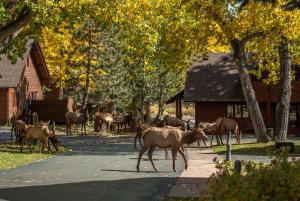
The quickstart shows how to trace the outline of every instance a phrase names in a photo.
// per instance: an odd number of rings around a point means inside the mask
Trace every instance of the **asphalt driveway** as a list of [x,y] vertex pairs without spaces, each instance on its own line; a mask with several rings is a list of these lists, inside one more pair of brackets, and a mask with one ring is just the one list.
[[[180,175],[184,167],[182,158],[178,156],[177,165],[178,172],[174,173],[171,166],[172,160],[165,160],[163,150],[156,150],[154,155],[155,163],[160,172],[154,172],[150,163],[147,159],[147,155],[145,154],[141,163],[141,172],[137,173],[135,168],[137,160],[138,151],[133,148],[132,139],[127,137],[111,139],[101,137],[81,136],[62,136],[63,143],[73,149],[70,152],[39,162],[9,170],[0,171],[0,200],[13,201],[57,201],[61,200],[66,201],[92,201],[96,200],[107,201],[153,201],[160,200],[162,196],[167,195],[170,189],[175,183],[175,178]],[[3,131],[0,135],[2,139],[8,137],[8,133]]]

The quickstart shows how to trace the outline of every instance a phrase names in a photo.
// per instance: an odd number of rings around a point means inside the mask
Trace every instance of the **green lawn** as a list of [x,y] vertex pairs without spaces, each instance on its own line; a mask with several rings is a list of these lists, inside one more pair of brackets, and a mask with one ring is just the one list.
[[[19,147],[13,144],[5,143],[4,144],[0,144],[0,170],[14,168],[16,167],[25,165],[33,162],[46,159],[52,156],[53,155],[57,154],[57,152],[55,152],[53,146],[52,149],[51,148],[52,152],[53,153],[49,154],[45,152],[41,154],[38,153],[38,147],[35,148],[34,153],[30,153],[27,146],[24,146],[24,148],[23,153],[20,153],[19,148]],[[68,148],[63,147],[60,146],[60,152],[62,153],[68,150],[66,149]]]
[[[272,155],[274,152],[274,142],[270,142],[272,143],[253,143],[237,144],[233,144],[232,147],[232,154],[251,155]],[[215,153],[220,154],[225,154],[226,152],[226,145],[221,145],[223,146],[213,146],[212,148]],[[293,143],[294,141],[296,148],[295,153],[289,155],[294,156],[296,156],[300,154],[300,140],[292,140]]]

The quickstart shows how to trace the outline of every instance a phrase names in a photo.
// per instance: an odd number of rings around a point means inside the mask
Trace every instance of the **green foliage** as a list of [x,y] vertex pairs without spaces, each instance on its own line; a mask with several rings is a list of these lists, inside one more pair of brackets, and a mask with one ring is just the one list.
[[300,160],[293,159],[289,160],[285,154],[281,154],[274,158],[270,164],[259,164],[252,162],[244,162],[241,174],[235,172],[232,168],[232,164],[226,162],[216,165],[219,171],[209,178],[209,196],[205,197],[199,200],[214,201],[262,201],[296,201],[300,199],[299,184],[300,186]]

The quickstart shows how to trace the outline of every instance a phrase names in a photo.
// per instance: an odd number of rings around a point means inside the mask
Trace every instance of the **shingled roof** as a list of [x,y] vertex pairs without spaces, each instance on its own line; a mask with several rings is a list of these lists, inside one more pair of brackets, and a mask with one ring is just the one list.
[[51,79],[43,56],[40,47],[38,43],[33,41],[29,41],[27,45],[27,49],[22,58],[18,58],[17,62],[13,64],[7,57],[6,55],[0,55],[0,88],[5,88],[16,87],[19,83],[25,67],[27,59],[30,54],[34,55],[34,57],[40,57],[38,58],[33,58],[36,66],[39,70],[38,74],[43,84],[50,84]]
[[244,99],[240,83],[237,69],[232,57],[227,53],[210,53],[208,57],[201,62],[192,66],[187,73],[186,83],[184,93],[184,100],[187,101],[244,101]]

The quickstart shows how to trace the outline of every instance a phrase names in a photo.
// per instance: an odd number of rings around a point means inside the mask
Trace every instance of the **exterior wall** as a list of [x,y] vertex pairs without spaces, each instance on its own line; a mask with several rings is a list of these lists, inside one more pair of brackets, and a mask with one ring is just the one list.
[[7,102],[8,104],[7,99],[7,89],[5,88],[1,88],[0,91],[0,124],[6,124],[8,119],[8,109]]
[[36,100],[42,100],[44,99],[44,95],[42,89],[41,81],[39,79],[38,74],[36,70],[35,65],[32,59],[32,56],[30,55],[27,60],[27,61],[24,72],[24,76],[27,80],[29,84],[28,89],[28,95],[31,96],[31,92],[35,92],[36,91],[38,92],[36,98]]
[[10,119],[14,113],[15,112],[16,112],[18,108],[17,107],[17,103],[15,89],[11,88],[9,88],[7,92],[7,97],[8,103],[7,108],[8,116],[8,120],[10,120]]
[[[252,81],[253,86],[256,96],[257,100],[260,102],[275,102],[278,100],[279,94],[278,86],[276,85],[272,85],[268,86],[264,85],[261,81]],[[299,102],[300,104],[300,81],[292,81],[292,93],[291,102]]]
[[0,90],[0,124],[8,124],[11,117],[17,109],[17,103],[15,91],[13,88],[3,88],[1,89]]
[[[226,117],[227,113],[227,105],[236,103],[238,102],[196,102],[195,105],[195,120],[197,125],[200,121],[205,122],[213,122],[219,117]],[[269,127],[274,128],[275,126],[275,119],[276,103],[271,103],[261,102],[259,104],[266,126]],[[251,119],[249,118],[231,118],[236,120],[239,125],[240,129],[245,133],[251,131],[253,129]],[[300,133],[300,128],[293,128],[289,127],[289,134],[293,134]],[[300,116],[300,103],[297,103],[298,109],[298,113]],[[300,124],[300,118],[299,120],[299,126]],[[239,103],[242,104],[246,104],[244,103]]]
[[32,101],[31,106],[31,108],[30,108],[32,112],[36,112],[38,114],[39,120],[47,121],[50,120],[52,121],[64,123],[65,121],[65,115],[68,111],[68,99],[64,99],[66,100],[36,100]]

